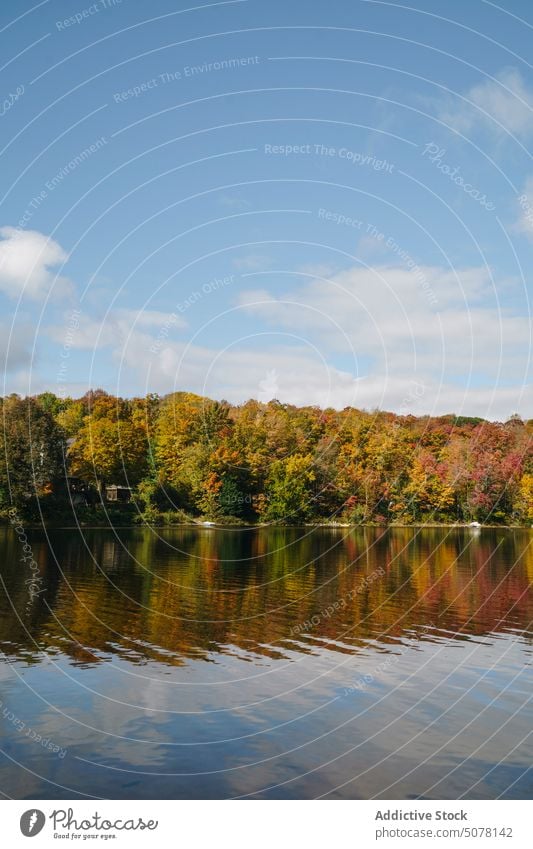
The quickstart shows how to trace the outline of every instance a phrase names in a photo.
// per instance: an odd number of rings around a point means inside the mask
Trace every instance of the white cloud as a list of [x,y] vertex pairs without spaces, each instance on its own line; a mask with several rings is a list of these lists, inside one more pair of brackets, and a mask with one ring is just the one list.
[[129,345],[123,350],[124,364],[135,370],[149,390],[164,393],[184,388],[212,397],[238,402],[251,398],[260,398],[265,401],[275,397],[281,401],[296,404],[316,404],[322,406],[344,406],[355,403],[358,380],[351,374],[330,366],[321,357],[304,346],[281,344],[270,347],[266,350],[255,350],[251,347],[240,346],[223,350],[177,342],[165,345],[157,355],[150,356],[149,349],[140,347],[138,343]]
[[382,255],[387,253],[388,249],[385,240],[376,238],[370,235],[364,235],[359,240],[357,247],[357,254],[360,256],[377,255],[375,254]]
[[457,99],[441,107],[439,117],[454,129],[464,133],[478,126],[482,126],[500,134],[506,131],[519,138],[528,138],[533,132],[533,90],[528,88],[518,70],[511,67],[503,70],[492,80],[487,80],[470,88],[464,96],[470,103]]
[[165,334],[171,334],[173,328],[179,329],[186,326],[185,320],[174,313],[151,310],[140,310],[121,308],[109,311],[101,320],[82,313],[79,319],[79,325],[72,329],[69,316],[65,316],[65,325],[50,327],[49,334],[56,341],[64,345],[67,330],[69,348],[92,350],[113,347],[119,353],[124,345],[144,340],[142,346],[152,342],[154,331],[165,330]]
[[[378,266],[373,268],[354,268],[336,275],[329,280],[313,280],[278,297],[263,289],[243,292],[240,298],[242,308],[271,327],[303,337],[316,347],[328,363],[340,355],[360,363],[360,379],[354,390],[362,404],[397,409],[405,398],[406,387],[414,380],[428,386],[424,396],[424,410],[431,410],[436,403],[440,412],[470,405],[485,414],[494,388],[497,411],[513,400],[515,409],[522,385],[532,379],[527,365],[531,344],[531,323],[529,318],[500,305],[499,298],[506,298],[508,281],[492,281],[490,270],[484,267],[449,270],[436,267],[421,266],[411,270],[395,266]],[[338,399],[344,396],[339,388],[346,387],[345,377],[334,380]]]
[[20,326],[11,332],[11,339],[9,336],[11,329],[6,322],[0,322],[0,367],[2,374],[13,371],[29,364],[31,360],[31,353],[28,341],[30,338],[30,328],[27,326]]
[[[104,348],[95,366],[106,371],[112,390],[126,394],[133,385],[137,392],[157,391],[162,394],[183,389],[237,403],[252,397],[265,401],[275,397],[282,402],[336,407],[378,408],[418,414],[452,412],[503,419],[516,411],[531,417],[533,397],[524,374],[530,342],[530,324],[526,317],[499,308],[488,268],[445,269],[421,265],[419,274],[394,265],[369,268],[354,267],[324,280],[298,278],[294,288],[280,297],[265,289],[244,291],[240,298],[240,320],[234,316],[215,330],[217,342],[213,342],[213,327],[191,345],[170,330],[168,314],[154,311],[115,310],[103,322],[82,320],[72,345],[81,348]],[[420,281],[426,280],[437,301],[431,303]],[[225,335],[227,348],[220,341]],[[58,328],[56,338],[63,340]]]
[[423,366],[419,369],[406,368],[403,374],[394,371],[357,375],[333,366],[308,348],[278,345],[262,351],[244,348],[223,351],[199,346],[186,347],[185,343],[173,343],[165,346],[157,356],[151,358],[138,344],[130,344],[123,352],[123,364],[133,370],[144,391],[156,391],[162,394],[185,389],[206,396],[239,403],[251,398],[267,401],[275,397],[281,402],[299,405],[315,405],[340,409],[350,405],[358,408],[394,410],[404,414],[442,414],[452,412],[504,420],[517,410],[528,417],[533,415],[531,387],[499,385],[498,379],[482,387],[459,386],[428,373]]
[[50,291],[57,296],[63,296],[71,291],[71,284],[65,278],[56,276],[52,269],[66,261],[67,255],[57,242],[36,231],[24,231],[8,226],[0,227],[0,291],[16,299],[23,293],[32,300],[42,300]]
[[530,338],[528,318],[509,314],[497,308],[497,297],[488,268],[470,268],[451,270],[428,266],[417,266],[410,271],[403,267],[383,265],[370,268],[353,268],[323,280],[313,280],[276,298],[265,289],[241,292],[240,303],[246,311],[274,326],[308,337],[327,352],[353,353],[359,358],[370,358],[382,368],[397,371],[422,359],[429,369],[456,368],[467,375],[469,370],[490,372],[499,361],[499,345],[506,346],[507,365],[515,370],[516,362],[509,356],[515,348],[519,358]]

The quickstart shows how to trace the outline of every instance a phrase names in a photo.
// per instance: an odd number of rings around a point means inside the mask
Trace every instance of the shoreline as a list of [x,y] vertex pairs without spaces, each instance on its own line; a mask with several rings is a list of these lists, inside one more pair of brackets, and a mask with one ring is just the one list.
[[[469,530],[473,532],[484,530],[533,530],[533,525],[509,524],[496,524],[488,523],[473,526],[467,523],[390,523],[384,524],[371,522],[356,524],[337,522],[296,523],[295,524],[277,523],[238,524],[206,523],[199,521],[182,522],[119,524],[108,523],[92,524],[66,525],[62,524],[25,522],[26,529],[33,530],[126,530],[184,528],[210,530],[243,530],[312,528],[346,529],[371,528],[387,530],[392,529],[458,529]],[[11,526],[9,522],[0,521],[0,528],[9,529]]]

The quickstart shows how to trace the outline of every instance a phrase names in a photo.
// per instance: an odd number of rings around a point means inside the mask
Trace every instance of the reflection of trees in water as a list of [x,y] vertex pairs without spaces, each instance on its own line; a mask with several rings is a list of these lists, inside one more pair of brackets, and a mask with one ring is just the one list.
[[53,555],[42,537],[32,543],[43,577],[46,592],[29,608],[17,539],[9,532],[5,537],[2,575],[10,595],[1,602],[0,639],[5,654],[37,660],[38,653],[25,629],[29,631],[41,651],[63,652],[79,663],[99,662],[116,654],[138,664],[153,660],[180,666],[189,658],[213,659],[216,652],[248,652],[275,657],[290,650],[313,651],[319,646],[342,651],[355,651],[372,639],[384,649],[404,638],[435,639],[442,630],[448,636],[479,635],[493,631],[531,629],[533,602],[529,589],[533,576],[533,555],[528,531],[485,530],[476,537],[467,530],[361,529],[352,530],[280,528],[233,532],[181,528],[163,531],[161,537],[144,530],[122,530],[119,537],[110,532],[85,532],[85,544],[75,533],[55,532],[52,536]]
[[11,648],[16,651],[22,646],[25,652],[24,657],[28,663],[36,662],[39,654],[34,642],[38,642],[38,635],[47,625],[50,615],[56,604],[61,577],[57,569],[50,568],[51,553],[42,534],[26,531],[28,542],[31,547],[31,556],[38,569],[40,593],[31,598],[28,583],[32,577],[33,573],[28,564],[21,559],[24,553],[21,543],[14,532],[0,529],[0,571],[1,575],[0,590],[0,648],[9,656]]

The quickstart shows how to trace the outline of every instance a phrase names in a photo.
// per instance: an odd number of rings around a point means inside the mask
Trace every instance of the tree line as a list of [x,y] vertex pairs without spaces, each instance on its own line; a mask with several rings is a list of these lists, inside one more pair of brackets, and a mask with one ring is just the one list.
[[141,522],[180,521],[189,517],[222,522],[273,522],[296,523],[322,521],[356,523],[471,522],[529,524],[533,521],[533,420],[523,421],[516,415],[503,423],[462,416],[415,416],[354,409],[335,410],[252,400],[238,406],[185,392],[124,399],[96,389],[78,399],[61,398],[50,392],[25,398],[14,395],[1,399],[0,511],[10,507],[54,517],[72,505],[72,480],[82,481],[88,504],[75,507],[78,513],[99,511],[105,502],[105,485],[114,484],[131,488],[130,512]]

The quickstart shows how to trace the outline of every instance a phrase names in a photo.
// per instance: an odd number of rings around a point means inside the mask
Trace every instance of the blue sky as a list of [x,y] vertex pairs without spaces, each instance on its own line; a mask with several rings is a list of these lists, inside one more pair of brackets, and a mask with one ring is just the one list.
[[4,392],[78,394],[98,386],[122,395],[189,390],[238,403],[250,397],[341,408],[348,405],[417,414],[453,412],[499,419],[516,412],[532,417],[530,292],[533,239],[533,70],[528,61],[533,21],[529,2],[419,2],[415,5],[357,0],[313,3],[255,0],[197,5],[167,1],[18,2],[0,9],[1,68],[0,151],[2,169],[0,237],[1,354],[4,366]]

